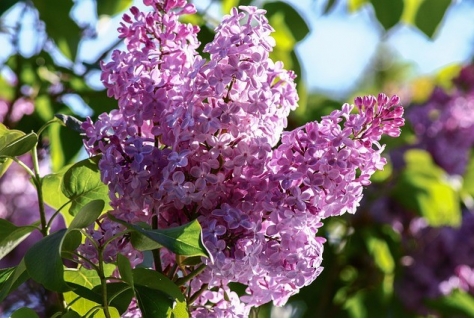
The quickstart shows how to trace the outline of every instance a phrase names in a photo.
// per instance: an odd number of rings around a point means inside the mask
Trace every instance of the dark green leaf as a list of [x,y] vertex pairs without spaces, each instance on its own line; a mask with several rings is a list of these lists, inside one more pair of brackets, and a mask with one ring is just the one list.
[[190,256],[202,256],[211,258],[211,256],[202,242],[202,231],[198,221],[196,220],[184,225],[167,229],[148,229],[138,225],[133,225],[121,220],[117,219],[113,215],[109,214],[110,219],[122,224],[128,228],[144,235],[179,255]]
[[136,297],[143,317],[148,318],[167,318],[171,317],[172,310],[173,304],[173,300],[166,294],[158,290],[153,289],[139,285],[135,286]]
[[0,145],[0,157],[4,156],[11,157],[19,156],[24,154],[31,150],[37,144],[38,138],[36,134],[32,132],[32,133],[22,136],[18,138],[6,145]]
[[22,226],[18,227],[6,220],[0,218],[0,260],[4,257],[25,239],[26,239],[31,232],[34,231],[39,224],[38,222],[30,226]]
[[132,268],[130,262],[130,260],[121,254],[117,254],[117,264],[121,278],[132,287],[133,287],[134,283],[133,279]]
[[132,0],[97,0],[97,13],[99,17],[103,15],[107,15],[112,16],[117,14],[125,10],[131,6],[133,2]]
[[439,25],[443,19],[447,9],[453,1],[451,0],[424,0],[419,7],[416,14],[415,19],[415,25],[425,34],[429,37],[432,38],[437,30]]
[[185,298],[182,293],[179,287],[172,281],[166,276],[156,271],[151,269],[140,268],[136,268],[132,270],[133,279],[135,284],[147,287],[152,289],[159,290],[167,294],[175,299],[179,301],[185,301]]
[[8,296],[10,292],[14,290],[21,284],[26,281],[29,277],[25,265],[23,258],[18,266],[12,268],[4,269],[0,270],[0,302],[4,300]]
[[25,256],[25,265],[29,275],[36,281],[41,284],[46,288],[53,291],[62,292],[67,291],[71,289],[66,285],[63,276],[64,269],[61,257],[61,244],[67,230],[65,228],[43,238],[32,246],[27,252]]
[[3,0],[1,1],[0,2],[0,16],[13,6],[15,4],[19,1],[17,0]]
[[334,6],[336,3],[336,1],[334,0],[327,0],[326,5],[323,11],[323,14],[328,14]]
[[[134,295],[133,289],[127,284],[119,282],[113,283],[107,283],[107,293],[109,305],[117,309],[120,314],[124,313],[128,308]],[[101,286],[97,286],[92,289],[101,295],[102,288]]]
[[85,228],[94,223],[103,211],[105,206],[104,200],[100,199],[96,200],[93,200],[83,206],[75,216],[70,225],[68,229],[80,229]]
[[81,318],[81,316],[75,311],[71,309],[68,309],[65,313],[60,316],[62,318]]
[[27,307],[23,307],[16,310],[12,313],[10,317],[13,318],[39,318],[38,314],[33,310]]
[[61,252],[63,257],[65,258],[72,259],[73,255],[69,254],[71,252],[75,252],[79,245],[81,244],[82,240],[82,235],[80,231],[72,229],[68,229],[68,230],[65,235],[61,244]]
[[290,4],[280,1],[271,2],[265,3],[263,7],[267,12],[267,18],[270,19],[273,15],[278,14],[283,14],[285,22],[292,34],[293,38],[297,41],[303,40],[310,31],[308,26],[305,21],[302,17]]
[[[53,0],[32,0],[39,13],[40,19],[44,21],[47,33],[50,38],[54,40],[55,43],[64,56],[72,61],[75,61],[78,45],[81,38],[81,30],[77,24],[70,18],[69,14],[73,5],[73,0],[63,0],[59,1]],[[57,18],[61,16],[61,20]]]
[[[69,210],[70,214],[74,216],[78,213],[80,209],[93,200],[100,199],[107,203],[109,202],[108,191],[108,187],[102,183],[98,166],[99,157],[97,156],[79,162],[70,167],[64,175],[61,189],[64,195],[71,200],[71,206]],[[109,205],[104,209],[109,209]]]
[[389,30],[391,28],[399,22],[403,12],[404,8],[404,0],[370,0],[374,8],[375,12],[377,18],[384,28],[385,30]]

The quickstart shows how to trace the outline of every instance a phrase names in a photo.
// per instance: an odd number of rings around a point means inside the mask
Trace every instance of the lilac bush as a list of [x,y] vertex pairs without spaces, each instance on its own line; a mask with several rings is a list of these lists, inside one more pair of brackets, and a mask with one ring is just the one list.
[[[126,44],[126,51],[114,50],[111,62],[102,64],[102,80],[110,96],[118,100],[118,109],[100,115],[97,121],[88,120],[81,125],[85,135],[84,144],[91,155],[102,154],[99,164],[102,180],[108,186],[113,217],[134,224],[145,223],[156,229],[166,229],[198,219],[202,229],[203,241],[213,258],[203,258],[194,265],[182,265],[171,251],[163,247],[154,260],[154,267],[176,281],[194,275],[185,287],[191,313],[195,317],[224,317],[247,316],[251,308],[271,301],[281,306],[301,288],[313,282],[323,269],[321,265],[324,238],[315,236],[325,218],[355,212],[362,197],[363,188],[370,184],[370,176],[387,162],[381,155],[385,147],[378,143],[382,135],[397,137],[404,122],[398,96],[359,97],[317,122],[311,122],[290,132],[284,132],[289,112],[297,107],[298,98],[294,81],[296,75],[268,57],[275,44],[264,10],[242,6],[225,16],[217,28],[214,40],[203,47],[210,57],[208,61],[198,54],[197,26],[179,22],[180,15],[195,13],[194,7],[184,1],[143,0],[152,12],[142,12],[134,6],[124,17],[119,31]],[[103,248],[105,262],[115,262],[118,252],[128,257],[133,267],[143,262],[143,252],[135,249],[126,236],[119,236],[125,227],[104,215],[99,222],[100,228],[89,228],[90,237],[79,248],[79,254],[92,263],[97,263],[99,258],[97,247]],[[231,282],[246,285],[245,294],[240,297],[232,288]],[[130,310],[137,315],[134,305]]]

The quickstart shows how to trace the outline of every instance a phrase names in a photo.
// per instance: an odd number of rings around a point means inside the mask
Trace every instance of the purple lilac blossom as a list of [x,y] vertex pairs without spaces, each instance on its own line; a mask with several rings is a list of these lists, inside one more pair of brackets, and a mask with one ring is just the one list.
[[463,175],[469,159],[470,150],[474,143],[474,66],[467,66],[461,70],[460,75],[453,80],[454,87],[450,92],[438,87],[434,90],[427,102],[421,105],[417,105],[408,112],[407,116],[414,128],[415,132],[419,139],[419,146],[430,152],[435,162],[449,174]]
[[449,295],[453,290],[459,289],[474,295],[474,237],[472,231],[474,224],[474,214],[470,211],[465,210],[460,228],[448,227],[442,227],[436,228],[427,226],[422,218],[414,219],[410,225],[409,234],[404,237],[404,249],[406,253],[404,259],[406,266],[402,277],[397,286],[397,291],[400,298],[408,308],[423,315],[433,314],[424,303],[424,299],[435,299],[444,295]]
[[[169,228],[197,219],[203,228],[203,239],[214,260],[202,259],[207,269],[188,283],[190,295],[207,289],[189,306],[193,317],[234,317],[248,316],[250,309],[270,301],[281,306],[302,287],[312,283],[323,269],[321,265],[324,238],[315,236],[324,218],[355,211],[362,197],[363,187],[370,184],[370,176],[387,162],[381,155],[384,147],[378,143],[383,133],[396,138],[404,122],[398,96],[358,97],[353,105],[344,104],[342,109],[290,132],[283,132],[289,112],[297,107],[298,96],[294,84],[295,74],[268,57],[276,42],[270,35],[273,30],[261,9],[242,6],[225,16],[217,28],[215,39],[203,48],[211,56],[208,62],[196,52],[198,27],[178,22],[179,15],[195,13],[194,7],[184,1],[144,0],[154,11],[145,13],[134,7],[124,17],[119,31],[127,46],[127,51],[114,50],[111,62],[102,63],[102,80],[110,95],[118,100],[118,109],[100,115],[95,124],[88,118],[82,127],[86,135],[84,142],[90,154],[103,154],[99,164],[103,182],[109,186],[112,214],[131,223],[142,222],[152,223],[152,216],[158,216],[158,228]],[[112,262],[118,252],[128,256],[134,267],[143,260],[142,253],[134,249],[128,241],[117,238],[106,249],[106,261]],[[89,229],[90,234],[99,245],[123,230],[122,226],[103,216],[99,229]],[[93,262],[97,262],[97,251],[88,239],[78,251]],[[175,266],[175,256],[162,247],[161,252],[163,268]],[[228,287],[232,281],[247,285],[246,294],[240,297]]]

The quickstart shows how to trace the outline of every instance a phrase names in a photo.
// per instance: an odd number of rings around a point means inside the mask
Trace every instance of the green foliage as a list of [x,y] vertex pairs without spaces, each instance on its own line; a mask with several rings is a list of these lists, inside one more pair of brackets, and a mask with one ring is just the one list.
[[444,16],[448,8],[452,2],[451,0],[424,0],[419,7],[415,17],[415,23],[418,28],[426,35],[431,38],[435,35],[436,31]]
[[[137,298],[140,304],[140,308],[153,317],[166,317],[185,318],[189,317],[185,298],[178,286],[167,277],[160,273],[149,269],[139,268],[132,269],[134,283],[137,294]],[[148,292],[151,297],[152,296],[156,297],[156,300],[161,300],[158,304],[146,296]],[[159,303],[167,305],[164,307]]]
[[29,226],[16,226],[8,221],[0,218],[0,260],[4,257],[25,239],[28,237],[31,232],[37,229],[39,222]]
[[103,15],[107,15],[112,16],[117,14],[127,9],[133,4],[133,0],[98,0],[97,3],[97,13],[99,17]]
[[402,171],[397,184],[393,191],[393,197],[408,209],[416,212],[421,216],[425,217],[429,225],[436,227],[445,225],[450,226],[458,226],[461,221],[461,212],[459,202],[459,192],[447,181],[445,172],[434,164],[430,156],[427,152],[420,150],[410,150],[405,153],[406,168]]
[[456,290],[449,295],[438,298],[435,300],[427,300],[426,302],[429,306],[443,314],[448,314],[453,317],[466,317],[470,318],[474,317],[474,297],[470,294],[464,291],[460,290]]
[[[6,157],[6,153],[14,151],[15,147],[11,145],[26,135],[24,132],[16,130],[10,130],[1,123],[0,124],[0,154],[5,153],[4,157],[0,156],[0,177],[2,176],[10,165],[13,159]],[[30,143],[28,138],[27,141],[22,143]],[[21,142],[19,146],[21,146]],[[17,145],[18,147],[18,142]],[[18,148],[17,151],[18,153]]]
[[404,8],[404,0],[371,0],[370,2],[374,8],[375,12],[377,18],[384,28],[385,30],[389,30],[399,22],[401,18]]
[[[80,209],[93,200],[102,200],[107,204],[109,200],[108,193],[108,187],[102,183],[98,166],[99,157],[95,156],[78,162],[70,167],[64,174],[61,184],[61,191],[71,202],[71,207],[69,208],[69,212],[73,217],[78,213]],[[53,179],[57,182],[58,178]]]
[[4,269],[0,269],[0,302],[4,300],[8,296],[11,291],[15,290],[18,286],[24,282],[29,278],[24,261],[22,258],[22,261],[15,267]]
[[16,310],[12,313],[10,317],[13,318],[39,318],[38,314],[33,310],[27,307],[23,307]]
[[32,279],[41,284],[46,288],[53,291],[64,292],[70,290],[63,278],[63,265],[61,257],[61,245],[67,230],[66,229],[62,229],[42,239],[36,243],[29,249],[25,255],[25,265],[29,275]]
[[[55,42],[62,54],[67,58],[74,61],[76,57],[77,50],[81,36],[81,30],[77,24],[69,17],[69,13],[73,5],[73,0],[64,0],[58,2],[54,0],[32,0],[39,13],[40,19],[45,23],[47,35]],[[58,19],[58,15],[62,17],[62,19]]]
[[188,256],[201,256],[211,258],[210,254],[207,250],[202,241],[202,231],[199,222],[195,220],[183,225],[166,229],[150,229],[137,225],[133,225],[119,219],[115,218],[112,214],[108,214],[110,219],[119,223],[131,230],[149,238],[162,246],[179,255]]

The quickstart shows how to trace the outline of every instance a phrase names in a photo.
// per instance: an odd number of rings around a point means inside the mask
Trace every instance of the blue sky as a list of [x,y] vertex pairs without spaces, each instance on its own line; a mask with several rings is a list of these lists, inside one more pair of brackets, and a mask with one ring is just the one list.
[[[384,36],[381,27],[375,19],[370,5],[355,13],[348,13],[345,6],[345,1],[338,1],[338,5],[329,15],[321,15],[326,0],[294,0],[290,2],[303,14],[312,32],[297,46],[297,51],[302,60],[308,87],[312,90],[321,92],[337,98],[349,94],[369,65],[383,37],[385,42],[402,60],[413,63],[415,74],[433,74],[441,68],[453,63],[461,63],[469,61],[474,51],[474,2],[468,0],[458,1],[450,8],[434,41],[428,39],[418,30],[405,26],[397,26]],[[116,29],[120,20],[119,16],[109,21],[101,20],[98,39],[86,41],[80,48],[80,56],[92,60],[101,54],[100,47],[105,48],[116,40]],[[96,17],[89,12],[94,12],[94,0],[77,0],[73,16],[83,21],[95,22]],[[26,15],[23,41],[20,46],[25,53],[31,51],[29,38],[35,36],[35,28],[31,16]],[[9,52],[5,36],[0,36],[0,46],[4,48],[0,54],[0,63]],[[8,16],[7,23],[14,24],[19,15],[14,8]],[[199,0],[194,2],[204,7],[208,1]],[[211,14],[220,14],[211,10]],[[139,5],[141,0],[134,0]]]

